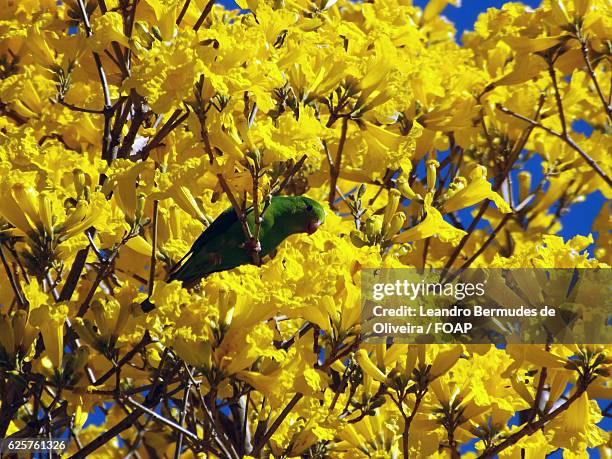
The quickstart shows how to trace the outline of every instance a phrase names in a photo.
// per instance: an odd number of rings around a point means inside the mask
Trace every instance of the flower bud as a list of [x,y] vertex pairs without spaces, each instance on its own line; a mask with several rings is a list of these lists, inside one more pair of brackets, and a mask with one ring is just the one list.
[[464,177],[460,176],[456,176],[453,180],[454,181],[450,184],[449,189],[452,193],[451,195],[453,195],[467,186],[467,179]]
[[386,237],[389,238],[393,236],[399,232],[403,226],[406,220],[406,215],[402,212],[397,212],[392,218],[385,234]]
[[362,198],[365,193],[367,186],[366,188],[366,184],[361,184],[358,189],[357,196],[358,198]]
[[75,352],[72,368],[72,373],[76,376],[84,374],[85,368],[88,362],[90,354],[90,349],[86,346],[80,346]]
[[427,186],[429,191],[434,190],[436,186],[437,176],[437,170],[440,165],[438,161],[434,159],[431,159],[426,161],[427,175]]
[[186,212],[199,220],[206,225],[209,223],[206,217],[198,205],[195,199],[189,189],[183,186],[178,186],[172,196],[177,204]]
[[85,175],[83,171],[77,168],[73,170],[73,176],[74,184],[77,195],[79,199],[82,195],[85,185]]
[[40,230],[42,229],[42,224],[40,220],[38,212],[36,208],[37,198],[37,194],[32,187],[26,187],[21,184],[15,184],[12,189],[15,200],[23,212],[36,227]]
[[370,376],[374,379],[382,383],[386,382],[386,376],[371,360],[368,355],[367,351],[364,349],[359,349],[356,353],[356,359],[364,373]]
[[383,223],[383,227],[387,228],[390,221],[397,209],[401,197],[401,193],[395,189],[391,189],[389,192],[388,201],[387,205],[385,209]]
[[397,181],[397,187],[401,194],[406,198],[412,200],[417,196],[416,194],[411,188],[407,180],[403,179],[401,179]]
[[365,223],[365,232],[370,242],[375,242],[380,236],[382,232],[382,224],[383,222],[381,216],[375,215],[367,219]]
[[397,252],[397,256],[399,257],[407,255],[413,251],[413,249],[412,245],[408,244],[403,244],[398,248]]
[[90,307],[100,334],[102,337],[107,338],[111,336],[114,327],[111,324],[104,305],[98,300],[94,300]]
[[14,355],[14,338],[13,327],[8,318],[4,315],[0,315],[0,348],[2,348],[8,356]]
[[230,324],[233,316],[235,303],[236,305],[237,296],[235,292],[223,289],[219,291],[219,298],[218,302],[219,312],[220,321],[226,325]]
[[53,227],[53,218],[51,204],[51,200],[46,192],[43,192],[38,195],[38,204],[40,217],[47,237],[49,239],[53,239],[54,228]]
[[169,210],[170,214],[169,219],[169,225],[172,236],[174,238],[180,239],[182,237],[181,226],[181,217],[178,206],[172,205]]
[[135,224],[140,224],[141,221],[144,213],[144,208],[146,200],[146,198],[145,194],[141,193],[139,193],[137,197],[136,207],[135,214]]
[[27,323],[28,313],[24,310],[19,310],[14,313],[12,319],[12,327],[13,331],[15,348],[19,347],[21,343],[24,336],[25,330]]

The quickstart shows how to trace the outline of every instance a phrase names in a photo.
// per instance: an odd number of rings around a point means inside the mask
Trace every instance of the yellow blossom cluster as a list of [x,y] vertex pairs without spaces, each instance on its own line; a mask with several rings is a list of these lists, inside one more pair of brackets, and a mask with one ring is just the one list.
[[[597,401],[612,399],[609,345],[532,345],[367,343],[361,332],[361,272],[367,268],[610,268],[612,175],[611,7],[609,0],[544,0],[535,10],[516,2],[487,10],[457,44],[454,27],[441,13],[453,0],[430,0],[422,9],[409,0],[238,0],[233,10],[209,0],[0,0],[0,437],[68,437],[71,457],[342,458],[461,457],[539,458],[560,448],[569,457],[588,457],[596,447],[603,458],[612,455],[611,437],[600,425],[605,416]],[[316,233],[293,235],[262,261],[209,275],[194,286],[165,281],[203,231],[228,207],[245,219],[250,208],[260,215],[276,195],[307,195],[326,207],[326,220]],[[564,241],[561,220],[573,206],[597,193],[605,201],[589,233]],[[146,298],[156,306],[147,313],[141,306]]]

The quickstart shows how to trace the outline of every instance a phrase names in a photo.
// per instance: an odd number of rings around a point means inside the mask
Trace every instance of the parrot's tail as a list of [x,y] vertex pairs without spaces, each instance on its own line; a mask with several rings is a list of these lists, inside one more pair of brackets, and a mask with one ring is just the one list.
[[143,312],[147,313],[155,309],[155,305],[151,302],[149,298],[146,299],[140,303],[141,308]]
[[205,276],[203,274],[195,275],[189,275],[189,260],[183,264],[175,271],[171,272],[169,276],[167,277],[166,282],[179,281],[181,282],[184,288],[188,289],[193,287],[199,283],[200,279]]

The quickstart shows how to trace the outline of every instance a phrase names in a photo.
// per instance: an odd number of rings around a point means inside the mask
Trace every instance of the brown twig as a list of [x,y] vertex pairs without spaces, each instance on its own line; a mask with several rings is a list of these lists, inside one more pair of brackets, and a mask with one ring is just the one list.
[[112,158],[117,158],[120,144],[121,145],[123,128],[131,111],[132,103],[131,93],[129,97],[121,97],[114,106],[119,107],[123,106],[115,117],[115,122],[111,131],[111,142],[109,146]]
[[197,21],[193,27],[193,30],[196,31],[200,28],[204,21],[207,17],[211,11],[214,5],[215,1],[216,0],[209,0]]
[[461,266],[448,277],[445,280],[445,282],[450,282],[458,276],[462,272],[466,269],[481,255],[497,236],[502,229],[510,219],[512,215],[511,213],[507,213],[489,235],[485,241],[474,254],[467,259]]
[[15,294],[16,299],[21,309],[27,309],[28,305],[27,301],[22,294],[20,287],[17,282],[11,269],[6,259],[2,248],[2,244],[0,242],[0,257],[3,264],[10,283],[13,290]]
[[279,415],[275,420],[270,428],[264,433],[262,437],[255,445],[253,449],[252,456],[258,457],[262,448],[268,441],[280,426],[285,419],[289,414],[296,404],[300,401],[304,394],[297,392],[292,398]]
[[64,99],[61,98],[57,100],[59,104],[73,111],[92,114],[104,114],[104,110],[93,109],[89,109],[84,107],[79,107],[69,103],[64,100]]
[[89,246],[88,246],[78,251],[76,255],[71,267],[71,269],[60,293],[59,301],[69,301],[76,287],[87,258],[89,251]]
[[[192,381],[189,377],[186,383],[184,394],[182,402],[182,409],[179,422],[179,426],[183,426],[185,423],[189,401],[189,396],[191,391]],[[183,439],[183,432],[179,431],[177,440],[175,448],[174,459],[180,459]]]
[[349,119],[346,116],[342,118],[341,131],[336,157],[332,165],[330,163],[330,188],[328,200],[330,206],[333,209],[336,196],[336,187],[341,169],[343,151],[347,136]]
[[231,203],[241,225],[245,238],[245,246],[253,258],[254,261],[260,250],[259,241],[256,241],[247,222],[247,210],[242,206],[238,202],[222,174],[218,173],[217,176],[221,186]]
[[566,119],[562,101],[560,91],[558,85],[556,74],[554,67],[553,60],[549,58],[548,63],[548,70],[553,86],[556,104],[557,104],[558,113],[560,121],[562,128],[562,137],[566,139],[568,135],[568,131]]
[[158,233],[157,229],[159,200],[154,200],[153,205],[152,235],[152,252],[150,260],[150,266],[148,286],[148,295],[149,299],[152,296],[153,292],[155,274],[156,260],[157,235]]
[[259,159],[256,157],[251,171],[252,175],[252,185],[253,203],[252,203],[254,222],[254,230],[251,243],[254,244],[254,248],[252,252],[253,263],[257,266],[261,266],[261,260],[260,253],[261,248],[259,240],[261,228],[261,224],[263,221],[263,211],[260,216],[259,195],[259,180],[261,172],[260,169]]
[[569,408],[574,401],[581,397],[589,385],[583,383],[579,383],[573,395],[564,403],[556,409],[541,417],[536,422],[528,423],[520,430],[509,436],[508,438],[497,445],[486,450],[478,459],[491,459],[507,448],[515,444],[521,439],[536,432],[548,422]]
[[[137,408],[113,427],[97,437],[70,457],[70,459],[82,459],[88,457],[92,453],[103,445],[110,441],[119,434],[134,425],[134,424],[143,413],[141,409]],[[142,405],[147,408],[156,406],[159,402],[163,395],[157,389],[163,381],[161,377],[162,372],[168,352],[165,350],[154,379],[154,383],[146,397]],[[172,380],[171,376],[165,380]]]
[[132,231],[124,236],[120,242],[113,250],[101,267],[85,299],[79,308],[77,316],[82,318],[87,311],[97,289],[103,279],[108,273],[113,264],[114,260],[118,256],[120,248],[128,242],[132,237],[137,236]]
[[547,376],[547,368],[543,367],[540,371],[540,375],[532,409],[529,415],[528,422],[532,423],[535,419],[539,411],[539,406],[543,395],[544,389],[545,384]]
[[142,412],[147,414],[159,422],[173,429],[180,433],[180,435],[185,436],[189,438],[194,442],[198,442],[199,440],[197,435],[171,420],[168,419],[147,407],[141,404],[136,401],[131,397],[126,397],[125,400],[127,404],[132,406],[138,410]]
[[211,411],[200,391],[200,385],[195,380],[190,370],[186,364],[184,364],[184,369],[196,392],[203,411],[211,427],[211,434],[215,442],[221,451],[229,458],[237,458],[239,457],[233,446],[233,445],[223,430],[219,428]]
[[307,158],[305,153],[296,163],[291,170],[286,176],[284,180],[274,192],[274,194],[280,194],[289,183],[295,174],[300,170]]
[[589,52],[587,39],[578,32],[578,39],[580,43],[580,47],[582,55],[588,70],[588,73],[593,83],[597,93],[602,103],[608,118],[612,120],[612,105],[608,101],[607,102],[600,85],[596,77],[595,71],[589,56]]
[[133,159],[147,159],[152,150],[160,146],[162,140],[166,137],[184,121],[189,115],[189,111],[187,111],[181,115],[182,111],[177,109],[172,114],[168,120],[147,144],[138,154],[133,156]]
[[416,415],[421,402],[427,391],[427,387],[425,390],[421,391],[416,394],[415,404],[413,409],[410,415],[406,416],[401,406],[402,400],[400,400],[398,406],[402,415],[404,418],[404,427],[402,435],[402,449],[404,458],[409,458],[409,446],[410,426]]
[[118,158],[127,158],[131,151],[140,127],[146,119],[149,112],[145,108],[142,98],[132,91],[130,97],[133,101],[134,112],[130,123],[128,131],[124,137],[121,146],[118,150],[117,155]]
[[153,341],[147,329],[140,341],[118,361],[116,365],[99,378],[92,383],[93,386],[99,386],[105,383],[111,377],[118,372],[118,370],[126,364],[139,352],[149,344],[153,342]]
[[[111,163],[112,159],[109,155],[110,153],[110,145],[111,141],[110,128],[111,120],[113,112],[109,86],[100,55],[96,52],[92,51],[93,56],[98,73],[103,92],[104,105],[103,112],[105,121],[104,124],[104,128],[102,152],[102,158]],[[89,37],[93,36],[93,32],[89,20],[86,8],[83,0],[77,0],[82,19],[85,27],[86,36]]]
[[191,0],[185,0],[185,1],[181,10],[176,20],[176,25],[179,26],[186,13],[187,12],[190,5]]
[[275,343],[275,348],[280,349],[287,350],[294,344],[297,337],[302,337],[309,331],[313,328],[313,324],[310,322],[306,322],[298,331],[297,333],[290,338],[284,341]]

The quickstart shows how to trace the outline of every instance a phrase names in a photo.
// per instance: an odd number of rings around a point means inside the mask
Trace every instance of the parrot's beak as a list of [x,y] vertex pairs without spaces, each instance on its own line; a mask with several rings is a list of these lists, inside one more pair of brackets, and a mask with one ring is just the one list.
[[319,227],[323,223],[322,220],[315,220],[317,221],[311,220],[313,221],[310,221],[307,228],[307,232],[309,235],[314,233],[315,232],[316,232]]

